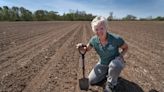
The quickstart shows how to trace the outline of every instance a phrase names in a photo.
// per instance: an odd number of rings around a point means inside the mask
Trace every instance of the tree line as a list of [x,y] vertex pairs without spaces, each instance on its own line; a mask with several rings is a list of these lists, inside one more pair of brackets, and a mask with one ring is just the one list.
[[137,17],[133,15],[127,15],[127,16],[122,18],[122,20],[133,20],[146,21],[153,21],[151,20],[158,21],[164,21],[164,17],[158,16],[154,18],[153,18],[150,16],[146,18],[141,18],[137,19]]
[[108,19],[109,20],[114,20],[118,21],[116,20],[130,21],[153,21],[151,20],[156,21],[164,21],[164,17],[160,16],[158,16],[154,18],[151,17],[153,16],[150,16],[146,18],[137,18],[136,16],[129,14],[126,16],[120,19],[116,18],[113,17],[113,12],[110,12]]
[[10,8],[7,6],[2,6],[4,7],[0,7],[0,21],[52,21],[56,20],[58,21],[62,20],[67,21],[88,21],[92,20],[95,16],[91,14],[88,14],[84,11],[77,11],[79,10],[74,11],[72,10],[68,13],[64,13],[63,15],[59,15],[58,12],[53,11],[41,10],[37,10],[33,12],[32,12],[29,10],[23,7],[18,7],[14,6]]
[[[57,21],[55,20],[60,21],[91,21],[95,16],[96,15],[88,14],[84,11],[72,10],[68,13],[64,13],[63,15],[58,14],[58,12],[56,11],[39,10],[37,10],[33,12],[32,12],[29,10],[23,7],[18,7],[14,6],[10,8],[11,7],[6,6],[2,6],[1,8],[0,6],[0,21]],[[110,20],[126,20],[124,21],[131,20],[129,21],[138,20],[143,21],[147,20],[151,20],[164,21],[164,17],[159,16],[155,18],[150,17],[137,19],[137,17],[133,15],[129,14],[126,16],[120,19],[114,18],[113,16],[113,12],[110,12],[110,13],[107,19]]]

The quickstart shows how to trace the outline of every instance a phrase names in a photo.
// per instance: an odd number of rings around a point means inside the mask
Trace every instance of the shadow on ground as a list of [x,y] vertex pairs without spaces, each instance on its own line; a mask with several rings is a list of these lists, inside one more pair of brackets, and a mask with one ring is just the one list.
[[160,92],[154,89],[152,89],[148,92]]
[[144,92],[140,86],[133,82],[131,82],[125,79],[120,77],[118,81],[119,83],[116,88],[116,92]]
[[[115,89],[115,92],[144,92],[140,86],[133,82],[131,82],[123,78],[119,77],[118,82],[118,84]],[[104,84],[105,82],[104,83],[105,79],[102,83],[101,81],[99,84],[96,85],[103,87],[106,85]],[[95,90],[90,89],[91,92],[97,92],[99,91]]]

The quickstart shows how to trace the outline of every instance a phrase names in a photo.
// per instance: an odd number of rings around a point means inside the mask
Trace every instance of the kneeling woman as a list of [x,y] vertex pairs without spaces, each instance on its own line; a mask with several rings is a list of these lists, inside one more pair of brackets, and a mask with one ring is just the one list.
[[[99,16],[97,16],[92,20],[91,25],[92,29],[95,34],[90,40],[86,46],[85,48],[84,44],[80,43],[77,44],[77,48],[80,48],[80,50],[84,50],[88,51],[92,48],[94,48],[99,56],[99,61],[95,66],[90,73],[88,77],[91,85],[95,85],[103,80],[107,78],[107,80],[105,88],[105,92],[112,92],[113,88],[117,85],[117,80],[121,72],[124,67],[125,63],[123,58],[128,49],[128,46],[123,39],[119,36],[115,34],[108,32],[108,24],[106,18]],[[121,52],[119,52],[119,47],[121,50]]]

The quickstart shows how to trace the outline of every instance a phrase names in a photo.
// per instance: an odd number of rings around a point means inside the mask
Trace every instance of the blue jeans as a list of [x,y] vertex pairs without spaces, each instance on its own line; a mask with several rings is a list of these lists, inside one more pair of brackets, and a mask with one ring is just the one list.
[[100,82],[107,78],[107,82],[110,82],[113,86],[117,85],[117,80],[119,76],[125,65],[124,60],[120,57],[119,56],[117,57],[111,61],[109,65],[104,65],[100,64],[100,63],[99,61],[91,71],[88,77],[89,78],[89,82],[91,85],[95,85]]

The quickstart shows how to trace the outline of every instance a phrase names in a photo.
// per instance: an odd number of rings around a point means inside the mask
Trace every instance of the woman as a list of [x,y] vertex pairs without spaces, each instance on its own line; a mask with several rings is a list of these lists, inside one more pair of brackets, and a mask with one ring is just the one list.
[[[113,88],[117,85],[117,80],[121,72],[124,67],[124,58],[123,58],[128,49],[128,46],[122,38],[117,35],[116,35],[112,33],[107,32],[108,28],[108,24],[106,18],[99,16],[97,16],[92,20],[91,25],[92,29],[95,34],[96,35],[92,37],[87,45],[84,46],[84,44],[80,43],[77,44],[77,48],[80,48],[80,50],[85,51],[90,51],[92,47],[93,48],[94,48],[99,56],[99,61],[92,70],[88,76],[90,85],[95,85],[104,80],[104,79],[108,79],[107,80],[104,92],[112,92]],[[122,51],[120,53],[119,51],[119,47]]]

